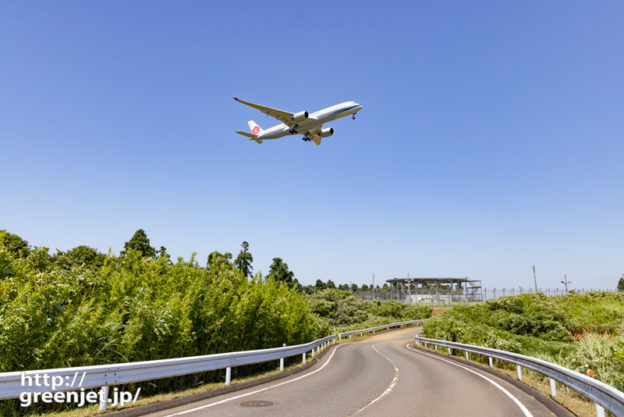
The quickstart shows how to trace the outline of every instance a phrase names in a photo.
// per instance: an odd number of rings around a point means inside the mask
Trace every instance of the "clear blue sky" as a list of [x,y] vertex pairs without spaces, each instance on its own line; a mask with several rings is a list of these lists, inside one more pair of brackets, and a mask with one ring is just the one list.
[[[31,244],[66,250],[83,243],[116,254],[137,228],[145,229],[154,246],[165,245],[174,257],[196,255],[202,264],[211,250],[238,252],[243,239],[249,241],[256,271],[266,272],[273,256],[283,257],[302,283],[331,279],[338,283],[369,283],[373,272],[378,283],[396,276],[470,276],[490,287],[532,286],[531,265],[536,264],[540,286],[556,287],[566,272],[574,287],[614,288],[624,268],[624,4],[620,1],[495,1],[335,2],[48,1],[4,2],[0,5],[0,122],[1,184],[0,226],[27,239]],[[333,122],[336,134],[317,147],[295,136],[258,145],[234,133],[254,118],[263,128],[276,122],[232,100],[231,95],[288,111],[315,110],[350,99],[365,105],[354,122],[349,117]]]

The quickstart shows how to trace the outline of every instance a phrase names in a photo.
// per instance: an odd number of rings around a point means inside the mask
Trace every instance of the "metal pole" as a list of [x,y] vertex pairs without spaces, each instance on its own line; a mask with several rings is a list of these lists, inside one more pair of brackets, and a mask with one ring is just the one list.
[[536,277],[536,272],[534,264],[532,267],[533,271],[534,279],[535,291],[537,294],[538,290],[538,287]]
[[373,287],[372,293],[372,297],[374,301],[375,299],[375,275],[373,272],[372,277],[372,289]]
[[599,417],[605,417],[605,410],[603,407],[596,403],[595,405],[596,407],[596,416]]
[[566,295],[568,292],[568,284],[570,283],[572,283],[567,280],[567,276],[568,275],[564,274],[564,281],[560,281],[565,285],[565,289]]
[[522,380],[522,369],[520,365],[517,365],[517,374],[518,380]]
[[550,378],[549,377],[550,383],[550,392],[551,396],[555,397],[556,395],[556,382],[554,379]]
[[228,385],[230,385],[231,379],[231,367],[227,367],[226,370],[225,384]]

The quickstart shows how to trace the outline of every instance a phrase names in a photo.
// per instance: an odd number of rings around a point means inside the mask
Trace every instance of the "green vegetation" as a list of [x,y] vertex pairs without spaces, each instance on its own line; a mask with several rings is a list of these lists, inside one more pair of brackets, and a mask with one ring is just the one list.
[[[50,255],[47,248],[31,248],[26,240],[2,230],[0,234],[0,372],[16,371],[149,360],[272,347],[304,343],[330,334],[334,330],[353,329],[430,316],[432,309],[409,307],[396,302],[366,302],[356,298],[350,292],[336,289],[334,282],[320,283],[325,289],[308,296],[283,260],[275,257],[266,278],[259,273],[250,278],[253,258],[247,242],[243,242],[241,251],[233,262],[231,253],[210,252],[205,267],[199,265],[194,256],[188,261],[180,258],[173,262],[165,247],[155,250],[143,229],[139,229],[125,245],[119,257],[101,253],[85,245]],[[183,388],[223,379],[220,372],[205,373],[141,384],[143,395]],[[3,401],[0,405],[0,415],[14,415],[45,410],[53,407],[21,409],[16,401]],[[233,377],[242,377],[275,367],[271,363],[233,369]]]
[[404,321],[430,317],[432,312],[431,306],[415,305],[410,306],[394,301],[388,301],[382,302],[378,300],[371,302],[367,302],[353,296],[350,291],[334,289],[324,289],[306,298],[313,312],[329,321],[329,324],[339,331],[359,329],[400,321]]
[[558,363],[583,373],[590,369],[594,370],[597,378],[620,389],[624,389],[624,336],[622,332],[624,324],[624,293],[592,292],[584,294],[572,294],[556,297],[547,297],[542,294],[527,294],[493,300],[473,306],[456,306],[426,323],[422,335],[426,337],[484,346],[520,353]]

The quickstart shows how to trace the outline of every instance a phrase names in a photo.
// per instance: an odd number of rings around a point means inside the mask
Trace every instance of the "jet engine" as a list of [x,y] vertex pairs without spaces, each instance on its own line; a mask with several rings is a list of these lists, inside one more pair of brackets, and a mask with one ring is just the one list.
[[298,122],[302,120],[307,119],[309,115],[307,111],[302,111],[297,113],[296,113],[291,117],[294,122]]
[[334,129],[332,128],[323,128],[320,133],[320,136],[323,137],[328,137],[333,135],[334,131]]

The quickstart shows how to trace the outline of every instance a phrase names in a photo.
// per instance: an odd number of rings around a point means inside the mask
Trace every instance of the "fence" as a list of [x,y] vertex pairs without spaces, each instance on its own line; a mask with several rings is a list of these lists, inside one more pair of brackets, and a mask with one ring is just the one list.
[[596,416],[605,417],[604,408],[619,416],[624,416],[624,393],[607,384],[561,366],[545,361],[527,356],[500,350],[465,344],[424,338],[417,336],[415,338],[417,345],[424,344],[425,348],[430,344],[434,346],[436,351],[438,346],[446,347],[450,356],[453,349],[464,351],[468,361],[470,352],[488,357],[489,367],[493,367],[492,358],[512,363],[517,365],[517,379],[522,380],[522,367],[535,371],[550,378],[551,396],[556,396],[556,382],[561,383],[596,403]]
[[[431,304],[448,305],[468,303],[497,299],[501,297],[535,293],[535,288],[527,288],[520,287],[516,288],[482,288],[473,294],[469,294],[459,291],[452,291],[447,288],[431,289],[420,288],[416,291],[405,288],[377,289],[374,291],[355,291],[354,295],[359,298],[366,301],[378,300],[385,301],[392,300],[404,303],[417,304]],[[538,291],[549,297],[565,295],[566,291],[562,288],[539,288]],[[597,289],[574,289],[573,291],[577,293],[585,293],[593,291],[604,291]]]

